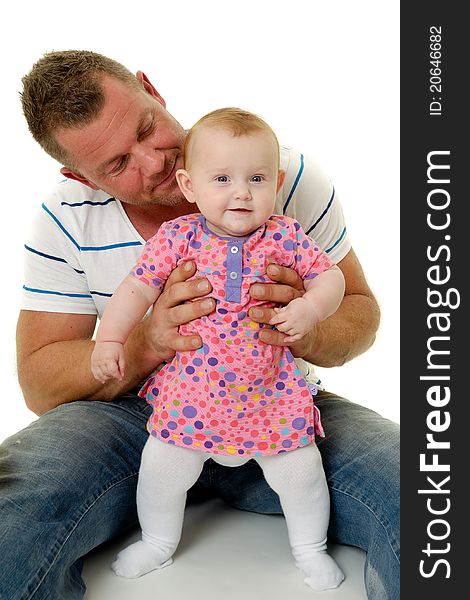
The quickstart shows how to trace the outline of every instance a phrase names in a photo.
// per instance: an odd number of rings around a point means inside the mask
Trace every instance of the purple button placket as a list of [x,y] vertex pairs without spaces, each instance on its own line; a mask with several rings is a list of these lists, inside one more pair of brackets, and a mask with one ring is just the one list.
[[241,302],[242,271],[242,265],[243,247],[244,239],[236,240],[237,239],[232,239],[227,242],[226,275],[226,283],[225,300],[232,302]]

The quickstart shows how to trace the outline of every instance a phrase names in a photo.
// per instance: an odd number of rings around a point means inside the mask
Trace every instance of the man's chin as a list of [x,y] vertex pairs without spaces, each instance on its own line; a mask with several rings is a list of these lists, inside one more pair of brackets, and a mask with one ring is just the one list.
[[150,203],[154,205],[167,206],[176,206],[183,202],[185,198],[184,197],[175,180],[173,180],[169,185],[165,186],[166,190],[164,191],[157,188],[149,191],[147,195]]
[[163,195],[156,193],[152,193],[138,199],[134,198],[136,197],[130,198],[121,197],[120,200],[141,208],[148,207],[154,207],[159,206],[170,207],[177,206],[184,201],[184,196],[176,193]]
[[184,197],[174,194],[176,195],[167,195],[163,196],[157,195],[159,196],[154,197],[149,201],[152,205],[159,206],[166,206],[170,207],[179,205],[184,201]]

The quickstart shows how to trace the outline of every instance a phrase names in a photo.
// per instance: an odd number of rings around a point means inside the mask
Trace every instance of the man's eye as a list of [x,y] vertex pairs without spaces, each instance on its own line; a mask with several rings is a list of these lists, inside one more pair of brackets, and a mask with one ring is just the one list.
[[127,163],[127,156],[124,156],[118,160],[114,165],[112,169],[109,174],[113,176],[120,174],[124,169]]
[[152,120],[147,127],[142,131],[140,132],[139,137],[139,141],[143,140],[144,139],[152,134],[155,128],[155,124]]

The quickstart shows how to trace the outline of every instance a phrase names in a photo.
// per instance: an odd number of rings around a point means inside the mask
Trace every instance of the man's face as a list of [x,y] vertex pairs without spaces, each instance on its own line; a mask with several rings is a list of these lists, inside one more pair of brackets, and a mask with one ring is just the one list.
[[55,136],[58,142],[70,155],[79,173],[89,186],[100,189],[125,202],[142,207],[156,205],[172,206],[181,202],[183,198],[175,179],[175,171],[183,166],[182,155],[185,133],[182,127],[166,110],[158,97],[143,88],[139,90],[106,75],[101,82],[105,96],[105,104],[100,114],[91,124],[77,128],[58,130]]

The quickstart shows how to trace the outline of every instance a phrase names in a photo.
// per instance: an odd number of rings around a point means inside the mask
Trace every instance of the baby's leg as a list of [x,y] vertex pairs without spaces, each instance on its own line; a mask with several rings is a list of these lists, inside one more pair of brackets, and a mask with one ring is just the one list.
[[199,452],[164,443],[150,436],[143,450],[137,489],[137,506],[139,519],[142,530],[142,540],[128,547],[119,553],[112,567],[117,575],[129,578],[139,577],[155,569],[160,569],[171,564],[171,558],[179,542],[181,536],[187,491],[197,480],[209,455]]
[[306,574],[305,582],[316,591],[335,588],[343,581],[344,575],[336,563],[326,552],[326,540],[329,518],[329,494],[320,454],[315,443],[295,450],[271,456],[256,457],[268,483],[279,496],[287,524],[290,543],[297,567]]

